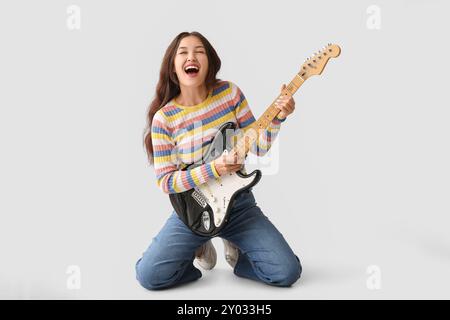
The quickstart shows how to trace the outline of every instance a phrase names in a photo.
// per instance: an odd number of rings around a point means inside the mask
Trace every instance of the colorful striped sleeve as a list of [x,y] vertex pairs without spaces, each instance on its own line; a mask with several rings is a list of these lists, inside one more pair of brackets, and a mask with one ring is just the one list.
[[212,162],[205,163],[192,169],[184,170],[178,169],[178,159],[175,144],[172,137],[169,123],[160,109],[155,115],[152,123],[151,136],[152,136],[154,164],[158,187],[165,193],[179,193],[193,188],[204,183],[209,179],[220,177]]
[[[285,119],[281,120],[275,117],[270,124],[267,129],[263,130],[259,133],[259,137],[257,141],[250,147],[250,152],[258,156],[264,156],[269,150],[272,144],[276,138],[279,132],[281,125],[281,123],[285,121]],[[234,96],[233,101],[235,108],[236,117],[240,128],[244,129],[256,121],[256,120],[253,114],[243,93],[238,86],[231,82],[232,88],[232,93]]]

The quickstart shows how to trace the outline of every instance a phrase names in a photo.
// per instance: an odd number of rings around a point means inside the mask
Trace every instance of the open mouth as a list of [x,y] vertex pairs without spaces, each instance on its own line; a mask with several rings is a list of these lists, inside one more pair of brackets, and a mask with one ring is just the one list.
[[195,75],[199,72],[199,68],[196,66],[189,66],[184,69],[184,71],[189,75]]

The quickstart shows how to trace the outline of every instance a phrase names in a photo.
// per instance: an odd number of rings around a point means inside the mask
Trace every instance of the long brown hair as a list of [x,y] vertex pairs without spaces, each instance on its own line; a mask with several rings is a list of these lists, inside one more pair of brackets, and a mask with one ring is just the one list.
[[181,93],[177,75],[175,74],[174,62],[176,51],[182,39],[188,36],[197,36],[205,48],[208,59],[208,72],[204,83],[209,91],[220,79],[216,78],[221,66],[221,61],[215,50],[207,39],[203,35],[196,31],[192,32],[183,32],[177,35],[172,41],[168,47],[163,58],[160,70],[159,80],[156,87],[156,92],[152,102],[149,105],[147,116],[147,125],[144,134],[144,144],[150,164],[153,164],[153,148],[151,134],[151,127],[153,118],[157,111],[166,105],[166,103]]

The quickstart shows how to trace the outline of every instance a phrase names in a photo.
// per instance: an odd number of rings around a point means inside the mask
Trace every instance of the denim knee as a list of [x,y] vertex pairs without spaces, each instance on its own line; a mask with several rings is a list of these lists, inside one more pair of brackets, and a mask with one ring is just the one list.
[[170,286],[170,281],[162,279],[157,277],[158,272],[158,268],[153,267],[141,268],[139,267],[139,263],[142,259],[141,257],[136,264],[136,278],[142,287],[149,290],[155,290],[162,289],[166,287]]
[[279,285],[288,287],[295,283],[301,276],[302,268],[301,264],[297,256],[295,256],[296,260],[295,262],[287,264],[285,269],[284,272],[284,276],[283,280],[279,282]]
[[[148,290],[158,290],[176,286],[183,283],[195,280],[201,277],[202,273],[191,264],[187,263],[181,266],[175,264],[171,265],[156,263],[148,264],[144,267],[139,265],[139,260],[136,264],[136,278],[141,285]],[[191,267],[190,273],[186,277],[185,269]]]
[[268,284],[281,287],[289,287],[293,285],[301,276],[302,268],[300,261],[296,255],[294,260],[290,262],[285,262],[280,269],[276,277],[274,277],[270,280],[264,281]]

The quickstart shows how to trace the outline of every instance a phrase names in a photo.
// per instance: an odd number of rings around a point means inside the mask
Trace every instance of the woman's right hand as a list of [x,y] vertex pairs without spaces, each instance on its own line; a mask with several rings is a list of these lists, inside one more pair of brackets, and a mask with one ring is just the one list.
[[221,177],[224,173],[225,174],[237,171],[242,168],[243,164],[243,159],[240,158],[236,152],[230,152],[226,154],[225,155],[225,151],[223,152],[221,156],[214,160],[213,161],[213,165],[215,166],[216,170],[219,174]]

